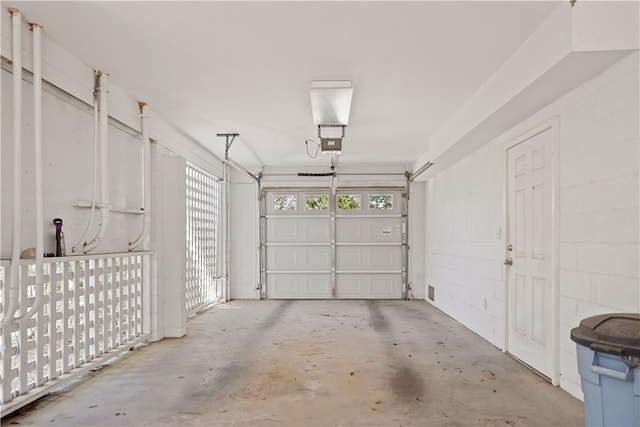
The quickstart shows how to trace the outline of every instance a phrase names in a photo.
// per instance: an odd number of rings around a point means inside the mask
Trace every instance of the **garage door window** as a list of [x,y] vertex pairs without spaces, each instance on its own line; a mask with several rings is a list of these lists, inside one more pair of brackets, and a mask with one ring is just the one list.
[[369,209],[376,210],[393,210],[393,194],[369,194]]
[[280,195],[273,195],[273,207],[274,211],[288,211],[297,210],[297,194],[282,194]]
[[338,210],[361,210],[361,194],[353,194],[351,195],[338,195],[337,200]]
[[328,195],[306,195],[305,200],[305,206],[306,210],[329,210],[329,199]]

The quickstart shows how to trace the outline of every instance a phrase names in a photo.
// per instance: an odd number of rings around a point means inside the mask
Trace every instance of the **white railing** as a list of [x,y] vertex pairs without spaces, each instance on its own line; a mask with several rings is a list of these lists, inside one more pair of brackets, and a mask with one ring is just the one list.
[[186,235],[187,239],[186,258],[186,309],[188,313],[193,313],[203,306],[222,298],[222,289],[218,271],[219,219],[219,183],[216,178],[199,170],[187,164],[186,177],[186,204],[187,214]]
[[[33,318],[16,320],[3,329],[0,346],[0,373],[1,377],[0,400],[3,405],[3,416],[8,402],[40,389],[93,360],[109,354],[139,339],[143,334],[143,263],[149,262],[149,252],[79,256],[44,259],[44,290],[43,305]],[[20,304],[16,317],[25,314],[35,299],[34,291],[35,267],[34,260],[22,260],[20,271],[22,282],[20,293]],[[9,295],[9,263],[3,260],[0,264],[0,292],[3,314]]]

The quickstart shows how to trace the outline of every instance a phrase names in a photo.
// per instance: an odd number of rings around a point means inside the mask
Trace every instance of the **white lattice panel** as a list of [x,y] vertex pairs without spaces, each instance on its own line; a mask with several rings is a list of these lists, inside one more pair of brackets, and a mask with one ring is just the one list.
[[186,308],[188,312],[193,312],[202,306],[222,298],[217,262],[218,252],[219,208],[219,185],[217,179],[187,164],[186,177],[187,234],[186,299]]
[[[147,263],[148,255],[110,254],[92,256],[57,258],[50,261],[45,258],[44,269],[43,304],[39,311],[30,319],[23,318],[13,322],[2,331],[0,372],[2,380],[0,399],[3,405],[37,387],[41,386],[142,335],[142,282],[143,260]],[[20,271],[22,279],[19,307],[15,317],[23,316],[35,301],[35,265],[33,260],[22,260]],[[0,278],[3,314],[9,295],[9,265],[4,261],[0,266]]]

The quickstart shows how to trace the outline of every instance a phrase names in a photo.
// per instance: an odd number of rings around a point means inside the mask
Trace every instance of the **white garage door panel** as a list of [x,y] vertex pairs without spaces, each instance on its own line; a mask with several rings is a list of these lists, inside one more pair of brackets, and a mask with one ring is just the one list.
[[295,217],[269,217],[267,221],[266,234],[268,243],[328,243],[331,239],[331,228],[329,218],[317,217]]
[[336,250],[336,268],[338,271],[351,270],[368,270],[372,271],[379,270],[401,270],[401,262],[402,246],[399,245],[395,246],[338,246]]
[[401,227],[400,223],[401,219],[398,217],[390,218],[369,216],[365,218],[361,217],[341,217],[337,218],[336,229],[337,242],[357,243],[392,243],[400,242],[401,236]]
[[373,274],[369,275],[341,273],[337,275],[337,298],[360,299],[398,299],[402,298],[401,276],[397,274]]
[[332,293],[331,278],[330,274],[306,274],[302,273],[288,274],[271,273],[267,275],[267,298],[288,299],[328,299],[332,297]]
[[402,299],[406,294],[406,227],[402,227],[406,220],[406,201],[402,196],[402,190],[396,188],[366,189],[351,188],[338,190],[337,195],[331,195],[327,190],[303,189],[276,189],[265,191],[261,211],[264,215],[264,231],[261,237],[263,252],[261,263],[261,297],[277,299]]
[[331,246],[275,246],[269,245],[267,252],[267,271],[270,272],[274,270],[319,270],[327,272],[331,269]]

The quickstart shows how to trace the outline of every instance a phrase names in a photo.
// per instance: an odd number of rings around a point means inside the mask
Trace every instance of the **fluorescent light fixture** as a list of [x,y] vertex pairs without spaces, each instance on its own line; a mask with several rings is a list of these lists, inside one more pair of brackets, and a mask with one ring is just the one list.
[[312,81],[311,85],[310,94],[312,112],[315,125],[348,125],[353,89],[351,81]]

